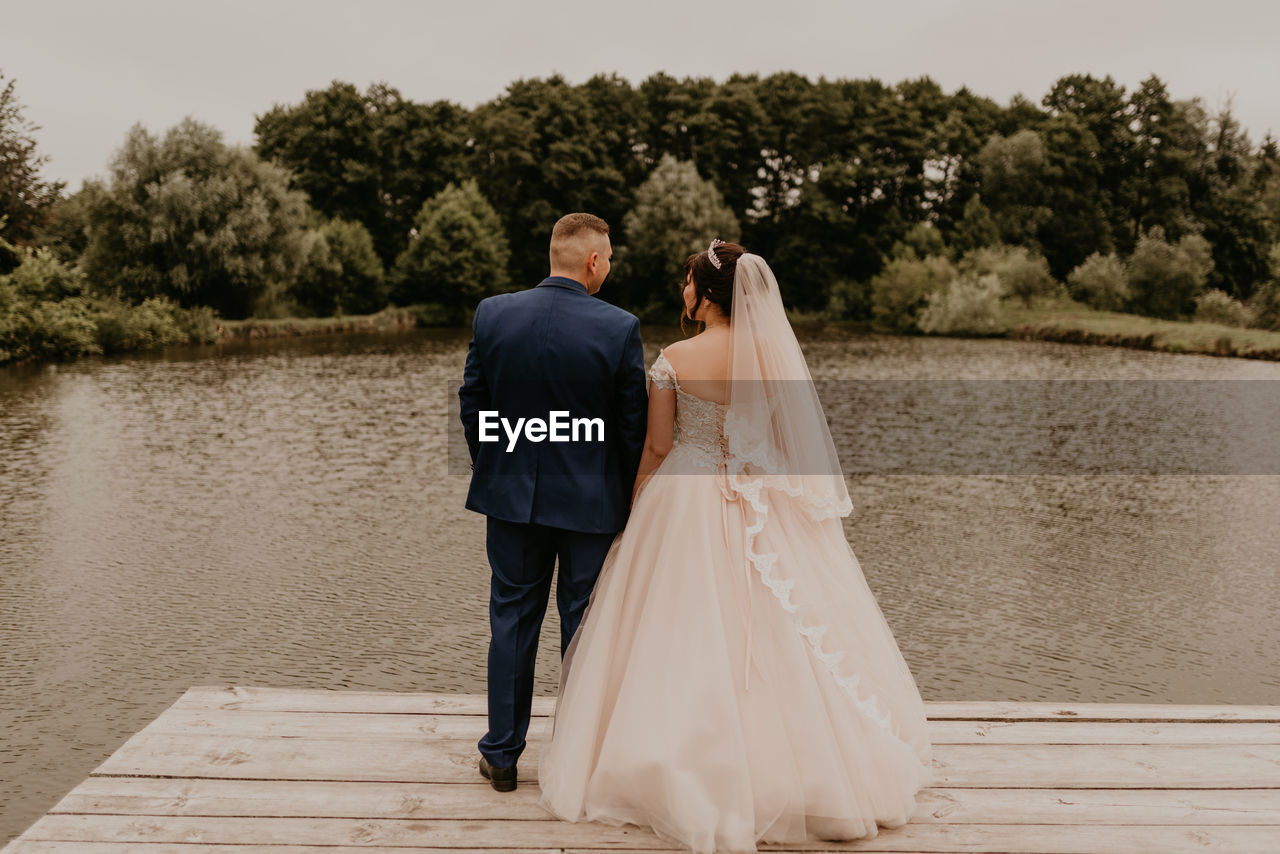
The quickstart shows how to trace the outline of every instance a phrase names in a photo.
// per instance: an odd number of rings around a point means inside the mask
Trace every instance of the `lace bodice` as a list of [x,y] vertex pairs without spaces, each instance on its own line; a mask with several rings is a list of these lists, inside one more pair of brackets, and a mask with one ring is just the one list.
[[727,441],[724,436],[724,419],[729,406],[692,395],[681,388],[673,368],[661,351],[648,372],[656,387],[676,390],[675,445],[692,460],[710,468],[717,468],[723,464],[727,451]]

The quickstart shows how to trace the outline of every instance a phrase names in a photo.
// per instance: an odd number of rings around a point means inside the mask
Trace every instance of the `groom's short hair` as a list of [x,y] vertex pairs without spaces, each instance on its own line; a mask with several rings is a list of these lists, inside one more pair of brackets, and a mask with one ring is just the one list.
[[607,237],[611,231],[606,221],[599,217],[588,213],[570,213],[560,218],[553,227],[550,244],[550,253],[553,266],[574,267],[583,262],[591,250],[588,248],[589,242],[583,239],[598,235]]

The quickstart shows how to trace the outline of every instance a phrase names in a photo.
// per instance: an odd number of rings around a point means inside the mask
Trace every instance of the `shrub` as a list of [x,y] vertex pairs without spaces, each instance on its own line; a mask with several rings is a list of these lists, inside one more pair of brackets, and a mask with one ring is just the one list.
[[212,308],[203,306],[188,308],[176,308],[175,313],[175,318],[181,329],[191,343],[213,343],[218,339],[221,322],[217,314]]
[[161,347],[187,341],[190,336],[184,328],[179,314],[183,311],[174,302],[165,298],[150,298],[135,307],[114,298],[103,298],[95,302],[96,341],[102,353],[111,353]]
[[1216,289],[1210,289],[1195,298],[1196,307],[1193,319],[1198,322],[1211,323],[1239,327],[1248,326],[1254,319],[1253,313],[1248,306],[1223,291]]
[[865,320],[869,318],[870,290],[867,283],[844,279],[834,281],[830,290],[826,312],[831,319],[850,319]]
[[[1280,330],[1280,242],[1272,247],[1269,256],[1271,274],[1269,280],[1258,287],[1247,302],[1254,318],[1252,326],[1272,330]],[[1280,181],[1276,184],[1280,188]]]
[[990,335],[1002,331],[1000,304],[1004,291],[1004,285],[995,273],[982,276],[962,275],[946,288],[929,294],[927,305],[919,315],[918,326],[921,331],[928,333],[958,335]]
[[888,331],[901,333],[916,329],[919,312],[927,305],[931,293],[947,288],[957,275],[955,267],[946,259],[938,256],[932,256],[923,260],[911,258],[894,258],[887,263],[883,271],[872,279],[871,286],[873,320],[877,327]]
[[101,352],[96,340],[96,326],[88,302],[82,297],[73,297],[57,302],[44,300],[35,303],[12,299],[13,291],[0,281],[0,290],[10,292],[0,297],[0,361],[21,361],[29,359],[69,359],[88,353]]
[[84,287],[83,278],[79,271],[61,260],[52,252],[45,248],[32,248],[14,247],[0,239],[5,249],[11,251],[18,262],[16,267],[5,277],[19,297],[32,301],[48,300],[55,301],[68,297],[82,294]]
[[1113,253],[1104,255],[1095,251],[1069,274],[1068,279],[1072,297],[1096,309],[1111,311],[1119,311],[1126,307],[1132,296],[1124,263]]
[[1280,331],[1280,280],[1273,279],[1259,287],[1247,302],[1253,318],[1251,325],[1257,328]]
[[14,249],[19,264],[8,274],[0,277],[0,362],[42,358],[72,358],[87,352],[96,352],[95,327],[87,301],[83,297],[66,295],[79,293],[82,287],[79,275],[45,250]]
[[1002,283],[1005,296],[1021,298],[1025,305],[1030,306],[1034,297],[1053,295],[1058,287],[1050,272],[1046,258],[1023,247],[998,244],[972,250],[965,254],[959,262],[959,271],[977,279],[989,275],[996,275]]
[[1163,229],[1157,226],[1140,238],[1128,263],[1128,279],[1133,292],[1134,307],[1142,314],[1173,319],[1191,313],[1195,308],[1194,298],[1203,288],[1213,265],[1209,242],[1199,235],[1186,235],[1176,245],[1166,242]]

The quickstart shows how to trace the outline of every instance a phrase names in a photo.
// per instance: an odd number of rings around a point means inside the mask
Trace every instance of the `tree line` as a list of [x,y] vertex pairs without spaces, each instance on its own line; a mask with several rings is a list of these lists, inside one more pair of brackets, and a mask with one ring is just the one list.
[[813,80],[794,73],[679,79],[659,72],[638,84],[603,74],[575,86],[558,77],[516,81],[500,96],[471,110],[446,101],[415,103],[384,83],[365,90],[340,81],[257,116],[252,147],[228,146],[218,131],[190,117],[159,137],[136,125],[112,157],[107,174],[72,193],[39,180],[32,128],[22,121],[9,85],[0,104],[0,239],[0,274],[42,255],[80,296],[212,310],[225,317],[369,312],[389,304],[427,303],[455,323],[484,295],[536,283],[545,273],[550,226],[566,211],[589,210],[611,222],[617,263],[602,296],[652,320],[673,321],[678,310],[677,285],[683,258],[715,236],[740,240],[776,267],[789,309],[902,329],[965,330],[938,318],[988,310],[993,300],[1061,293],[1097,306],[1177,319],[1206,310],[1256,325],[1275,326],[1280,284],[1280,147],[1271,135],[1254,145],[1226,105],[1213,111],[1196,99],[1175,100],[1154,74],[1130,92],[1109,77],[1064,75],[1037,103],[1018,95],[1004,106],[963,88],[948,94],[935,81]]

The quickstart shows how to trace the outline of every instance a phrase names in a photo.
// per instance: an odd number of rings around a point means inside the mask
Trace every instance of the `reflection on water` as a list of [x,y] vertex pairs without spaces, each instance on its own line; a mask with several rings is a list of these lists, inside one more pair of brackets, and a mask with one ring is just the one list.
[[[462,509],[467,477],[446,474],[446,405],[459,380],[467,340],[464,332],[426,332],[274,341],[0,372],[0,748],[0,841],[16,835],[192,684],[231,684],[379,690],[484,692],[488,577],[481,518]],[[1280,477],[1149,475],[901,475],[870,473],[849,478],[855,509],[846,531],[926,699],[1280,703],[1280,629],[1272,619],[1280,605]],[[1041,343],[871,337],[828,331],[804,336],[812,371],[818,380],[995,379],[1280,379],[1280,364]],[[893,414],[832,405],[833,431],[847,444],[871,423],[893,424]],[[537,690],[552,694],[558,681],[553,612],[544,627]],[[647,330],[648,359],[678,332]]]

